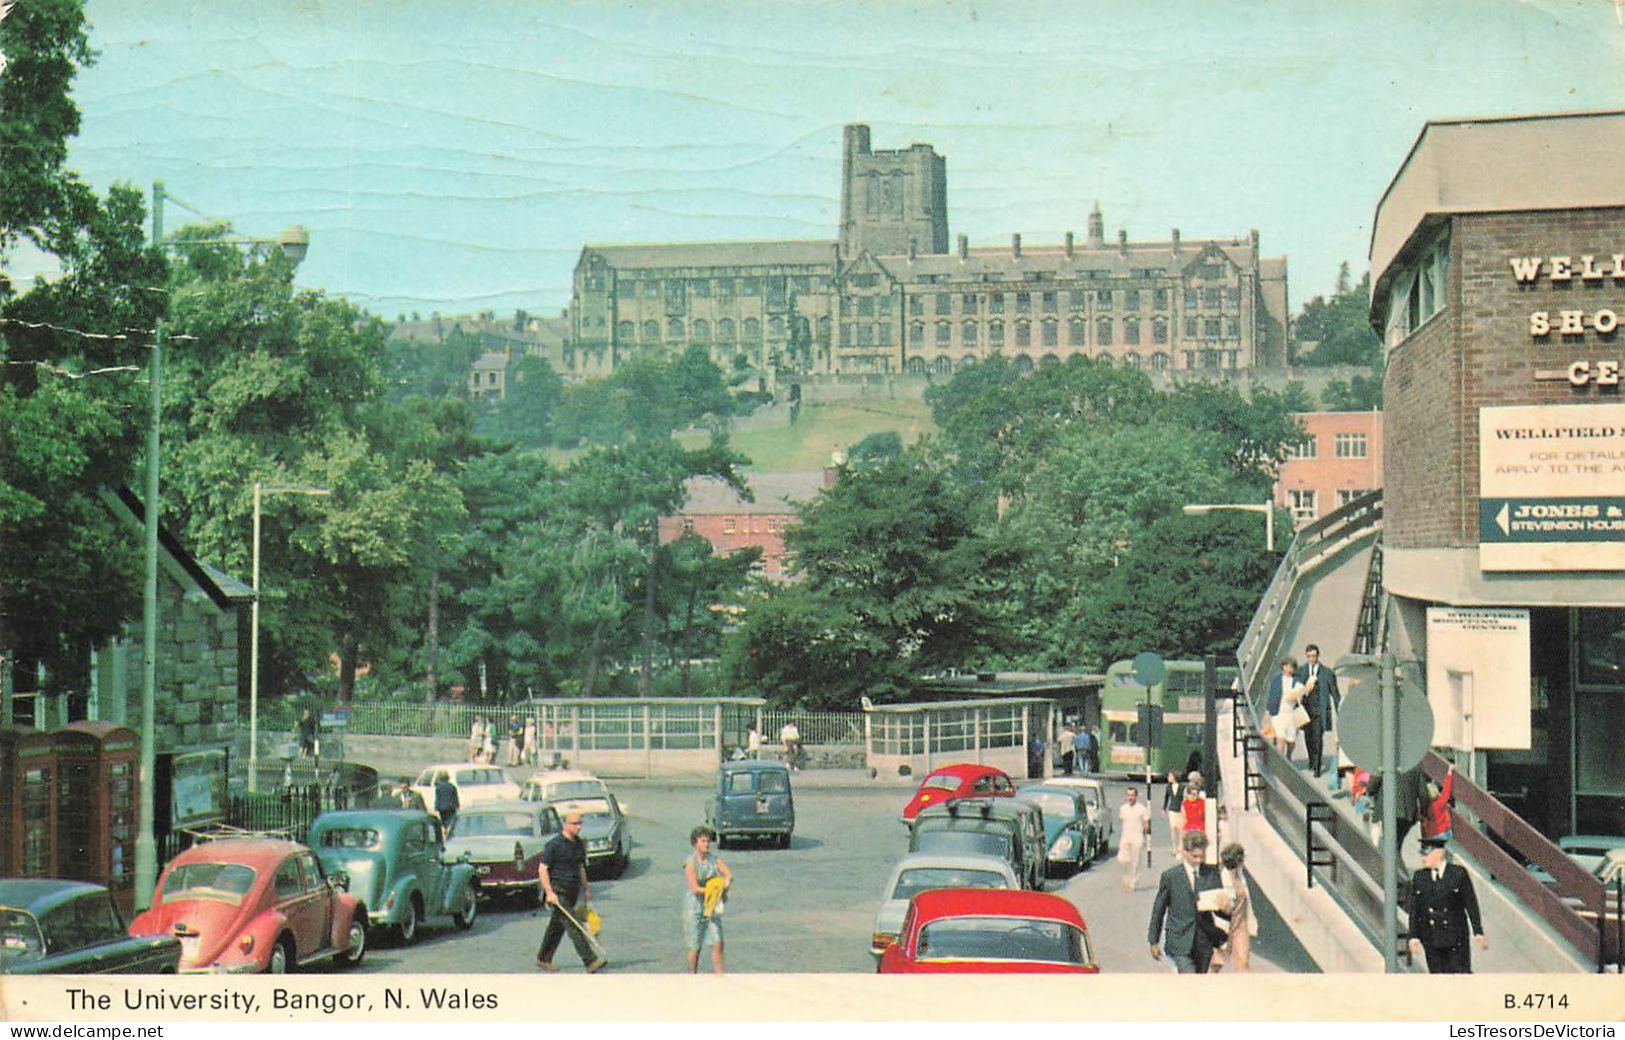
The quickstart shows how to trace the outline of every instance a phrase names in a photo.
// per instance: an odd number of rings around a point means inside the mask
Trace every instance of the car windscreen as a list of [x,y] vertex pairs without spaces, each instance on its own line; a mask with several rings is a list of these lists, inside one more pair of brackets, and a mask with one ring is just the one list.
[[601,782],[589,780],[581,781],[565,781],[547,785],[545,792],[546,800],[555,801],[583,798],[607,798],[607,792]]
[[928,776],[921,785],[922,789],[932,790],[937,789],[954,790],[960,787],[962,782],[959,777],[947,774]]
[[498,770],[480,769],[482,770],[467,770],[459,771],[456,776],[457,785],[463,787],[493,785],[507,783],[504,774]]
[[1007,888],[1008,884],[1003,875],[996,871],[966,868],[944,867],[922,867],[903,870],[891,894],[891,899],[907,899],[923,891],[942,888]]
[[320,847],[340,849],[362,849],[375,850],[381,848],[381,835],[375,828],[346,827],[344,828],[333,828],[323,831],[320,836]]
[[990,855],[1006,858],[1009,852],[1009,840],[1006,835],[981,831],[951,830],[929,830],[919,834],[916,851],[924,851],[948,853]]
[[450,837],[459,838],[486,836],[531,836],[535,831],[535,817],[527,813],[473,813],[464,811],[455,818]]
[[607,799],[600,797],[590,798],[566,799],[562,803],[556,806],[560,812],[578,812],[584,815],[612,815],[612,810]]
[[923,959],[1015,960],[1067,964],[1085,964],[1085,945],[1080,930],[1062,922],[1039,919],[999,917],[954,917],[931,922],[922,929],[916,945],[916,958]]
[[1020,796],[1021,801],[1037,806],[1046,816],[1061,820],[1071,819],[1077,815],[1077,806],[1071,798],[1063,794],[1048,792],[1023,792]]
[[173,869],[164,883],[162,901],[166,903],[179,900],[204,899],[239,905],[247,893],[253,886],[257,875],[254,869],[243,864],[200,862],[181,865]]

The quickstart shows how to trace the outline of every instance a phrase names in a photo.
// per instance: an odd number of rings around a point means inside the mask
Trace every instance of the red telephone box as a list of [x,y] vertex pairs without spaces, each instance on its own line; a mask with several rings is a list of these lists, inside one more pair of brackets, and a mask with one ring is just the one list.
[[108,722],[84,721],[68,725],[55,733],[58,781],[56,876],[92,882],[106,886],[126,915],[133,909],[133,868],[137,797],[136,784],[139,760],[139,740],[134,730]]
[[56,746],[53,735],[33,730],[22,736],[16,743],[15,805],[12,819],[16,822],[17,859],[12,863],[15,877],[55,877],[57,850]]

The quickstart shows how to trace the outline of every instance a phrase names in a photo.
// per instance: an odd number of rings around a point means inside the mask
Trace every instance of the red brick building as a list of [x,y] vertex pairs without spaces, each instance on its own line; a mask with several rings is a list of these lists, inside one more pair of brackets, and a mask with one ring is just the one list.
[[718,556],[746,548],[761,546],[764,552],[755,573],[773,581],[786,581],[784,532],[796,519],[796,505],[811,500],[821,489],[834,483],[834,469],[822,471],[750,474],[747,481],[755,500],[745,503],[725,483],[708,478],[698,478],[688,483],[689,499],[680,515],[660,519],[661,543],[673,541],[683,533],[692,532],[709,540]]
[[1625,413],[1619,390],[1625,311],[1625,181],[1619,177],[1619,157],[1625,153],[1625,111],[1428,123],[1378,205],[1371,238],[1372,322],[1388,350],[1384,390],[1384,585],[1393,606],[1390,643],[1398,655],[1421,661],[1436,724],[1434,744],[1454,750],[1458,765],[1547,834],[1625,833]]
[[1363,412],[1312,412],[1295,414],[1307,433],[1281,466],[1273,494],[1275,506],[1291,510],[1297,528],[1329,513],[1357,496],[1382,487],[1382,413],[1375,410]]

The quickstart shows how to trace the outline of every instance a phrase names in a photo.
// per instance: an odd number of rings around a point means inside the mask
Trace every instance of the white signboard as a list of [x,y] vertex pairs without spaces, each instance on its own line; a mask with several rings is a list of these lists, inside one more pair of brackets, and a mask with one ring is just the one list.
[[1529,749],[1531,745],[1530,611],[1515,609],[1432,607],[1427,609],[1427,694],[1437,723],[1433,744],[1465,751],[1490,748]]
[[1486,571],[1625,571],[1625,402],[1566,405],[1490,407],[1480,409],[1480,567]]

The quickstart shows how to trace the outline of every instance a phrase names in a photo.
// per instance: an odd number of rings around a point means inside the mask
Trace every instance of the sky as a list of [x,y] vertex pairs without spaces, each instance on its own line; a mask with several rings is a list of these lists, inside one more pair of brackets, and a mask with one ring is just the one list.
[[[981,2],[625,0],[87,0],[98,61],[76,84],[84,123],[69,160],[91,184],[166,182],[167,190],[205,214],[266,237],[295,222],[309,229],[312,248],[297,277],[377,313],[554,312],[568,304],[572,269],[584,243],[835,238],[843,124],[869,123],[877,150],[930,142],[947,159],[949,228],[977,245],[1057,243],[1099,201],[1110,239],[1120,227],[1133,239],[1261,235],[1263,253],[1288,257],[1291,306],[1332,289],[1340,262],[1364,272],[1373,209],[1427,119],[1625,108],[1625,32],[1615,0],[1319,0],[1315,2]],[[190,215],[167,210],[170,229]]]

